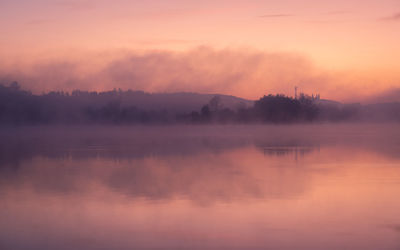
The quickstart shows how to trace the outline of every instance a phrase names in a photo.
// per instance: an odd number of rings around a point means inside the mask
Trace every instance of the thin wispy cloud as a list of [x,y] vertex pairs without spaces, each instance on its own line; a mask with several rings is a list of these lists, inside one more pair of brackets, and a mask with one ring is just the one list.
[[90,10],[95,8],[96,6],[96,2],[89,0],[60,0],[62,1],[57,1],[56,4],[60,6],[69,10],[76,11]]
[[[317,13],[315,14],[320,18],[308,20],[307,22],[310,23],[321,24],[340,23],[348,22],[348,15],[354,12],[346,10],[331,10],[333,11],[329,11]],[[346,18],[344,17],[345,15],[346,17]]]
[[292,14],[264,14],[266,15],[261,15],[257,17],[264,18],[278,18],[287,17],[291,17],[295,15]]
[[340,23],[344,23],[348,21],[340,20],[310,20],[306,21],[306,22],[314,24],[325,24]]
[[322,14],[331,15],[343,15],[352,13],[351,11],[343,10],[336,10],[332,11],[329,11]]
[[133,43],[141,45],[157,45],[174,44],[188,44],[197,42],[195,40],[183,39],[149,39],[147,40],[138,40],[133,42]]
[[383,226],[394,231],[400,233],[400,224],[390,224],[389,225],[385,225]]
[[384,21],[400,21],[400,12],[398,12],[390,16],[384,17],[379,20]]
[[50,19],[34,19],[29,21],[25,24],[32,25],[39,25],[49,23],[53,21]]

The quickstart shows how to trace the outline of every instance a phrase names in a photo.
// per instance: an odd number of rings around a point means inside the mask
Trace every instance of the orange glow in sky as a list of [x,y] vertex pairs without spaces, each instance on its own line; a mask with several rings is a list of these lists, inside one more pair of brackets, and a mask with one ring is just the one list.
[[[305,78],[309,79],[311,74],[314,81],[321,80],[319,87],[313,85],[302,87],[307,91],[322,92],[325,96],[344,100],[348,98],[343,92],[342,86],[350,86],[348,91],[354,91],[363,97],[400,88],[400,66],[397,61],[400,56],[400,2],[396,0],[345,0],[325,1],[309,0],[249,1],[233,0],[210,1],[157,0],[139,1],[117,0],[112,1],[102,0],[1,0],[0,5],[0,55],[2,68],[0,80],[9,79],[3,75],[16,76],[16,71],[25,73],[32,69],[32,65],[48,62],[68,60],[85,61],[85,67],[94,67],[99,64],[109,63],[112,58],[128,53],[147,53],[154,50],[172,53],[190,53],[200,47],[205,47],[217,51],[233,50],[237,53],[259,53],[292,55],[301,57],[311,65],[313,72],[296,80],[288,76],[295,68],[292,60],[284,76],[282,70],[277,72],[282,76],[282,80],[295,82]],[[224,88],[217,80],[213,88],[197,83],[196,87],[187,87],[191,75],[185,72],[186,77],[184,82],[171,90],[210,92],[216,91],[227,94],[240,95],[247,98],[255,98],[261,95],[260,91],[271,91],[288,93],[292,83],[282,81],[283,87],[277,87],[276,79],[270,83],[271,77],[265,76],[262,69],[251,70],[251,75],[233,87]],[[69,89],[66,85],[34,84],[20,80],[22,84],[36,90],[47,90],[61,88]],[[170,84],[153,84],[152,87],[140,86],[147,91],[169,91]],[[192,66],[210,63],[217,67],[213,62],[208,62],[206,56],[195,54],[199,57]],[[88,89],[101,90],[112,86],[108,84],[93,83]],[[115,86],[130,88],[129,84],[114,82]],[[82,58],[89,54],[96,54],[96,59]],[[218,74],[225,74],[226,69],[216,69]],[[285,68],[285,60],[278,60],[282,65],[278,68]],[[208,69],[208,74],[213,75],[212,69]],[[187,61],[187,56],[180,56]],[[244,74],[250,70],[243,69]]]

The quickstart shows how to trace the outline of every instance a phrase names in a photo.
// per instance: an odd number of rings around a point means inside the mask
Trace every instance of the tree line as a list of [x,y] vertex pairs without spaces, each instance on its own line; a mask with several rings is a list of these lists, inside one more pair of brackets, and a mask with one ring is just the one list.
[[[215,96],[206,104],[199,109],[191,112],[180,112],[164,109],[153,109],[145,106],[139,107],[122,102],[121,96],[129,96],[129,91],[116,90],[103,92],[91,92],[75,90],[71,93],[65,92],[52,92],[36,95],[21,89],[18,83],[14,82],[6,86],[0,84],[0,124],[16,125],[21,124],[121,124],[186,123],[195,124],[218,123],[306,123],[318,121],[327,121],[331,122],[363,120],[369,117],[376,117],[373,119],[400,121],[400,109],[398,104],[383,106],[364,106],[359,104],[339,105],[326,105],[305,94],[301,94],[298,99],[279,94],[275,95],[266,95],[255,101],[253,106],[247,106],[243,103],[238,103],[237,107],[233,108],[225,107],[219,96]],[[137,93],[131,97],[137,99]],[[141,92],[139,96],[146,93]]]

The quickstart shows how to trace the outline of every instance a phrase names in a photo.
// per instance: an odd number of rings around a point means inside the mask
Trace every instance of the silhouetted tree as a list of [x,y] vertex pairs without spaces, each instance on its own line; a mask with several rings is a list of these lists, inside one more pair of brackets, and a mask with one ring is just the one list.
[[157,108],[152,109],[152,103],[148,101],[143,105],[146,109],[141,108],[131,104],[133,99],[145,100],[150,94],[139,91],[126,91],[118,90],[102,92],[92,92],[76,90],[71,93],[60,91],[55,91],[40,95],[34,95],[30,92],[22,90],[18,83],[14,82],[6,86],[0,84],[0,124],[49,124],[60,123],[65,124],[88,123],[124,124],[145,123],[157,123],[186,122],[198,123],[215,122],[223,123],[230,122],[238,122],[242,123],[255,122],[283,123],[298,122],[309,122],[317,120],[326,121],[346,121],[365,120],[388,121],[400,121],[400,103],[392,103],[376,105],[344,104],[325,105],[320,100],[301,93],[297,100],[283,95],[271,95],[265,96],[256,101],[253,107],[246,107],[246,105],[240,105],[234,110],[223,107],[220,96],[214,96],[207,105],[202,106],[200,110],[195,110],[190,113],[174,113],[169,110]]
[[203,121],[209,121],[211,118],[211,113],[208,105],[204,105],[201,109],[201,117]]
[[223,106],[221,101],[221,97],[219,96],[214,96],[209,102],[208,107],[209,105],[210,112],[217,112],[221,109],[222,109]]
[[270,122],[291,122],[296,121],[299,117],[301,110],[301,105],[299,101],[295,99],[287,97],[283,95],[279,95],[273,96],[274,95],[269,95],[263,97],[257,101],[255,103],[254,107],[257,117],[263,121]]

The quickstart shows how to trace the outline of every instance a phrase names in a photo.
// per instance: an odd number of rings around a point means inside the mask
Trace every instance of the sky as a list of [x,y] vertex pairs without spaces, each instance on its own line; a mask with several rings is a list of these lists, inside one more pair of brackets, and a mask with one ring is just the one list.
[[153,92],[166,92],[185,91],[228,94],[254,99],[268,93],[283,93],[292,96],[294,85],[309,93],[320,93],[322,97],[346,101],[353,99],[365,100],[390,93],[391,98],[396,98],[400,85],[400,0],[281,0],[277,1],[233,0],[205,0],[201,1],[165,0],[149,0],[145,1],[121,0],[0,0],[0,82],[16,80],[24,87],[36,92],[55,90],[70,90],[77,88],[100,91],[116,87],[138,89]]

